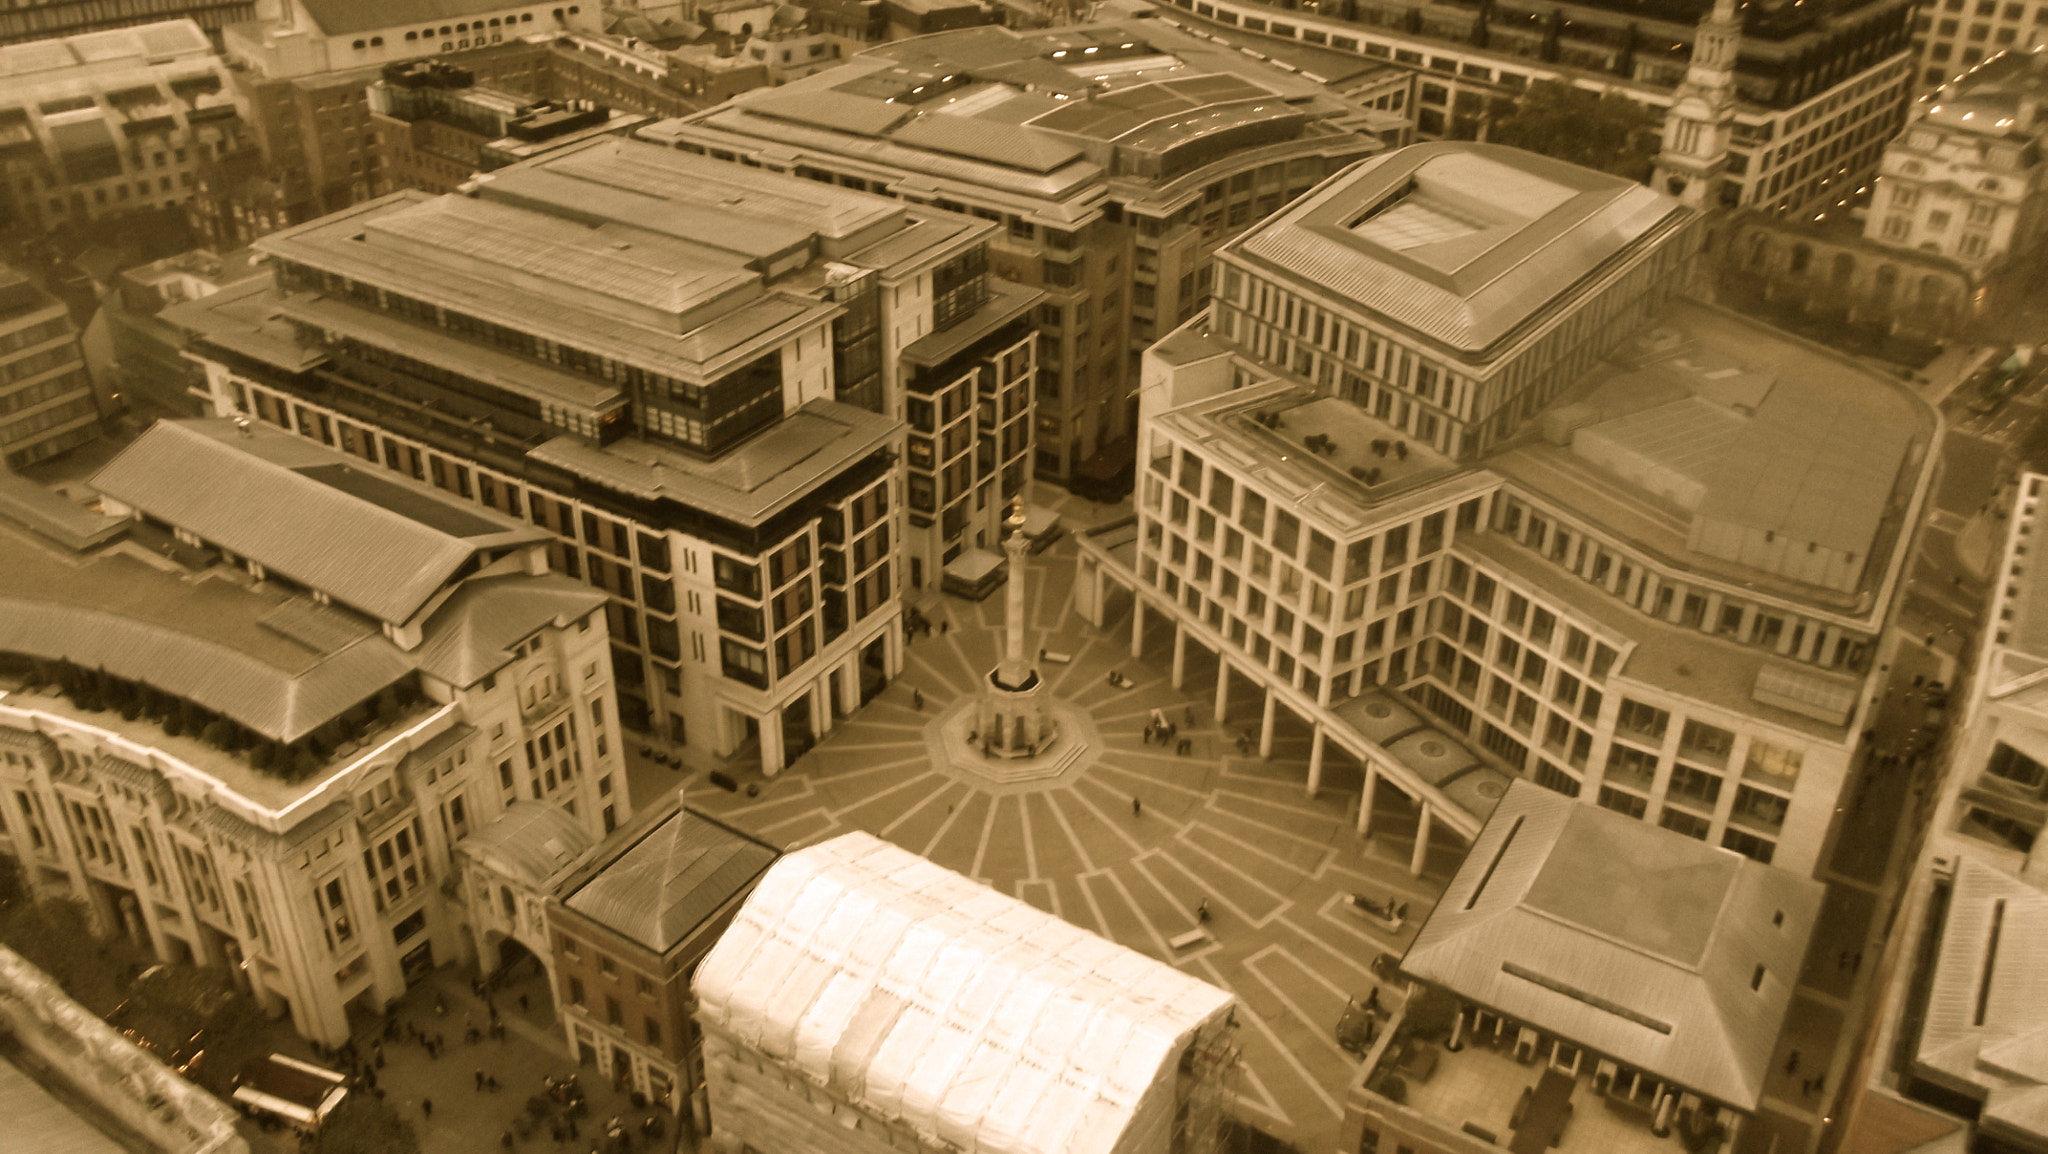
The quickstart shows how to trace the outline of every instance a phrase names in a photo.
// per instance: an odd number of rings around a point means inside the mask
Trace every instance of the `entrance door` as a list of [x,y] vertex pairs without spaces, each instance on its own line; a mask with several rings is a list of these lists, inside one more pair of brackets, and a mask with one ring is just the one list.
[[431,941],[425,941],[402,956],[401,965],[403,976],[409,988],[430,975],[434,968]]

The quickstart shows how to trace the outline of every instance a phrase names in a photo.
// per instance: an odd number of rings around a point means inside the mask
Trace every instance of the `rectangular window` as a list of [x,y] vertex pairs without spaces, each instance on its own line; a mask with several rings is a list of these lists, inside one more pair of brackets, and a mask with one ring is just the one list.
[[1617,728],[1652,742],[1661,742],[1667,729],[1670,716],[1668,712],[1624,697],[1618,712],[1616,722]]
[[1743,773],[1744,778],[1759,781],[1770,787],[1789,790],[1795,785],[1803,762],[1802,751],[1776,746],[1758,739],[1752,739],[1747,751]]
[[2032,791],[2039,791],[2044,784],[2048,784],[2048,768],[2005,743],[1999,741],[1987,762],[1986,771],[1992,776],[2018,785]]
[[1668,788],[1668,796],[1692,802],[1710,811],[1717,801],[1722,787],[1722,779],[1718,776],[1681,764],[1674,767]]
[[1600,806],[1640,820],[1646,812],[1647,804],[1646,799],[1609,787],[1603,786],[1600,790],[1597,799]]

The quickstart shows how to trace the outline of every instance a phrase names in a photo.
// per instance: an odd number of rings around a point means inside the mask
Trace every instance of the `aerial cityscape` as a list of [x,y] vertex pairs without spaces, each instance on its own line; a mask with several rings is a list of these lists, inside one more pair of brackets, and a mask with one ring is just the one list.
[[2048,0],[597,0],[0,0],[0,1148],[56,1154],[883,1154],[2021,1154],[2048,1149],[2048,789],[2048,507]]

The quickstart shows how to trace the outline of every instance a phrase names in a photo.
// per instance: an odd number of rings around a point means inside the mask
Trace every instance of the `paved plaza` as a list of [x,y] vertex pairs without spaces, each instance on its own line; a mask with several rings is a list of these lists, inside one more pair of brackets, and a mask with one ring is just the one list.
[[[1113,597],[1108,625],[1098,632],[1074,611],[1075,547],[1070,536],[1029,563],[1027,650],[1068,654],[1071,661],[1039,665],[1051,691],[1078,711],[1101,745],[1058,779],[1004,785],[934,761],[926,738],[971,699],[996,661],[1004,603],[1000,592],[981,603],[931,595],[918,603],[934,627],[911,641],[902,677],[788,770],[773,778],[727,769],[758,793],[714,790],[693,773],[689,803],[772,841],[792,846],[862,829],[1235,993],[1248,1012],[1240,1014],[1243,1067],[1235,1089],[1240,1117],[1307,1150],[1330,1150],[1336,1141],[1342,1096],[1359,1063],[1337,1045],[1334,1028],[1349,995],[1362,995],[1376,983],[1368,966],[1378,953],[1403,949],[1462,855],[1462,845],[1440,837],[1421,879],[1408,872],[1416,815],[1392,790],[1382,790],[1369,843],[1352,831],[1362,773],[1339,756],[1329,758],[1320,798],[1305,797],[1308,729],[1281,721],[1270,761],[1255,755],[1260,699],[1241,676],[1222,725],[1213,718],[1215,662],[1191,647],[1185,685],[1170,686],[1171,626],[1148,630],[1141,658],[1131,657],[1131,601]],[[1398,937],[1368,923],[1345,899],[1355,890],[1409,902],[1409,922]],[[1207,899],[1210,939],[1176,951],[1169,940],[1196,928],[1195,907]],[[1144,732],[1155,708],[1179,727],[1174,744],[1146,743]],[[1094,522],[1095,508],[1067,497],[1060,506],[1076,532]],[[1127,690],[1109,684],[1112,669],[1136,682]]]

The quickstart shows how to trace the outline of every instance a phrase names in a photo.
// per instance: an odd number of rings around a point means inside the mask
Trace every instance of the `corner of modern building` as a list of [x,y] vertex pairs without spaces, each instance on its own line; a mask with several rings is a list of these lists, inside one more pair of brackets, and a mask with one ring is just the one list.
[[876,46],[821,74],[736,97],[705,112],[644,127],[638,137],[694,153],[973,215],[1001,225],[987,246],[992,274],[1046,294],[1031,318],[1042,341],[1031,462],[1035,476],[1066,482],[1082,464],[1135,435],[1137,359],[1148,344],[1200,310],[1212,287],[1212,255],[1219,245],[1337,170],[1384,147],[1373,131],[1399,123],[1369,107],[1373,98],[1153,19],[1022,32],[988,25]]
[[1305,789],[1316,794],[1340,750],[1361,836],[1385,828],[1383,785],[1419,812],[1411,865],[1420,874],[1436,828],[1470,842],[1514,776],[1803,874],[1816,869],[1875,689],[1909,542],[1930,482],[1936,414],[1909,389],[1844,357],[1681,295],[1700,240],[1700,217],[1677,201],[1628,181],[1502,146],[1438,141],[1364,160],[1219,250],[1216,301],[1147,352],[1141,388],[1140,490],[1134,524],[1082,536],[1077,603],[1099,625],[1121,615],[1128,591],[1134,653],[1154,622],[1171,626],[1173,684],[1213,660],[1219,717],[1240,678],[1264,696],[1247,735],[1269,756],[1280,707],[1312,730]]
[[[552,569],[605,591],[625,721],[670,746],[706,747],[718,758],[748,755],[775,774],[894,677],[902,665],[901,590],[906,568],[937,568],[948,551],[993,532],[1002,504],[1023,488],[1035,343],[1027,320],[1040,294],[987,276],[991,222],[626,140],[603,138],[484,175],[467,195],[393,194],[260,241],[274,275],[206,298],[187,311],[215,409],[288,430],[550,532]],[[934,523],[924,502],[937,493],[946,515]]]

